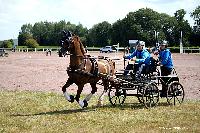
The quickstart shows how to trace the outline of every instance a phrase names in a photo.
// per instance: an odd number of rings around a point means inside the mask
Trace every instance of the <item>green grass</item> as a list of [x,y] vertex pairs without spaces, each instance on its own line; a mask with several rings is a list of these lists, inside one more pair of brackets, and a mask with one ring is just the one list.
[[11,133],[24,132],[36,132],[34,133],[43,132],[110,132],[171,132],[200,132],[200,101],[185,101],[182,105],[178,107],[169,106],[166,104],[166,99],[162,100],[158,107],[151,109],[145,109],[142,105],[138,103],[137,99],[130,97],[124,106],[120,107],[112,107],[109,103],[107,98],[105,98],[106,105],[103,107],[96,107],[98,96],[93,97],[89,103],[89,107],[85,109],[81,109],[76,103],[70,103],[66,101],[62,95],[54,93],[41,92],[19,91],[10,91],[0,90],[0,132],[7,132]]

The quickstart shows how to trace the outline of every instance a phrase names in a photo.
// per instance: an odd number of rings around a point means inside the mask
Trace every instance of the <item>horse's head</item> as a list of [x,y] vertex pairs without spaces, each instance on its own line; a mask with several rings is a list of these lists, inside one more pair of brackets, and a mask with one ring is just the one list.
[[[85,51],[84,52],[83,44],[81,42],[79,37],[75,35],[71,35],[73,34],[69,31],[65,32],[67,31],[62,31],[64,36],[63,37],[60,42],[61,46],[60,53],[61,51],[63,55],[64,54],[67,52],[71,53],[72,54],[73,54],[84,55]],[[74,51],[78,52],[79,53],[74,53]],[[80,53],[81,51],[81,54]]]
[[62,30],[63,36],[61,40],[60,39],[61,48],[62,48],[67,51],[69,51],[70,43],[72,36],[71,32],[69,31],[67,31],[67,32],[63,30],[63,32]]
[[67,31],[67,32],[63,30],[62,32],[63,36],[61,40],[60,39],[60,44],[61,48],[59,52],[64,55],[65,53],[70,51],[70,47],[72,35],[70,31]]

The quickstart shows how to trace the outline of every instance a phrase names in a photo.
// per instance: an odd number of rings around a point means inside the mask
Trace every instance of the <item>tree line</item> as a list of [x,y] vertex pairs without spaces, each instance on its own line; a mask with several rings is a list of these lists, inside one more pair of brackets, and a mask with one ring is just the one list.
[[18,37],[18,44],[23,46],[28,45],[27,41],[28,39],[30,43],[30,39],[35,40],[36,45],[29,45],[30,47],[43,46],[59,45],[59,42],[62,37],[62,30],[68,30],[77,35],[80,36],[82,42],[89,47],[93,46],[97,47],[101,47],[107,45],[112,45],[120,43],[120,46],[128,46],[128,40],[140,40],[145,41],[147,46],[155,46],[156,42],[164,40],[168,41],[170,46],[179,46],[180,42],[181,34],[182,32],[182,40],[184,47],[189,46],[200,46],[200,6],[199,6],[190,13],[195,22],[193,27],[191,27],[188,21],[184,19],[186,12],[184,9],[177,10],[174,14],[174,16],[171,16],[165,13],[159,13],[149,8],[142,8],[134,12],[130,12],[122,19],[117,21],[112,24],[106,21],[96,24],[92,28],[88,29],[81,24],[76,25],[71,23],[64,20],[57,22],[38,22],[33,25],[29,24],[25,24],[21,26],[21,30]]

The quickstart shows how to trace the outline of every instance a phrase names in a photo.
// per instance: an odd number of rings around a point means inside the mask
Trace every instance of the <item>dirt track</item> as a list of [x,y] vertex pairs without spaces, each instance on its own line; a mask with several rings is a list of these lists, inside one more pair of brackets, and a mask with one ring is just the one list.
[[[38,53],[32,52],[27,53],[19,52],[15,53],[9,53],[9,57],[0,57],[0,89],[15,90],[23,90],[44,91],[48,91],[62,93],[61,88],[67,80],[67,76],[66,69],[69,64],[69,57],[61,58],[55,53],[52,53],[52,56],[47,56],[42,52],[36,52]],[[188,54],[173,54],[175,68],[180,78],[180,82],[184,87],[187,99],[200,99],[200,55]],[[89,52],[90,55],[95,56],[102,55],[111,57],[120,58],[123,56],[123,53],[116,54],[114,53],[109,54],[105,53],[104,54],[97,52]],[[116,61],[117,69],[123,69],[123,61]],[[90,86],[87,83],[84,88],[84,93],[89,93],[91,90]],[[69,92],[73,92],[77,90],[77,86],[73,85],[68,88]],[[104,89],[100,86],[98,86],[98,95]]]

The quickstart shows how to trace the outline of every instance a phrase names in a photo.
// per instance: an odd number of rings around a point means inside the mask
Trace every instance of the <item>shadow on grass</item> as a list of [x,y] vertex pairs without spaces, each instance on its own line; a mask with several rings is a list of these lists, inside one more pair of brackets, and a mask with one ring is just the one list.
[[[74,109],[62,110],[58,110],[46,112],[37,113],[33,114],[16,114],[10,115],[15,117],[20,116],[33,116],[48,115],[54,115],[67,114],[71,114],[83,112],[88,112],[97,111],[97,109],[102,109],[107,108],[114,109],[114,108],[122,110],[128,109],[132,109],[136,110],[143,109],[145,108],[143,104],[141,103],[124,103],[123,105],[113,106],[110,104],[105,105],[100,107],[98,106],[93,106],[85,108]],[[159,103],[158,106],[168,106],[168,104],[166,103]]]
[[143,104],[137,103],[124,103],[124,104],[120,106],[121,105],[115,106],[111,106],[113,105],[109,104],[102,106],[98,107],[100,106],[93,106],[85,108],[74,109],[62,110],[58,110],[46,112],[37,113],[33,114],[13,114],[9,116],[13,116],[15,117],[20,116],[31,116],[46,115],[55,115],[66,114],[70,114],[82,112],[88,112],[97,111],[97,109],[102,109],[106,108],[104,109],[108,108],[112,109],[114,108],[122,110],[129,109],[127,108],[131,109],[129,108],[134,109],[140,109],[144,108]]

